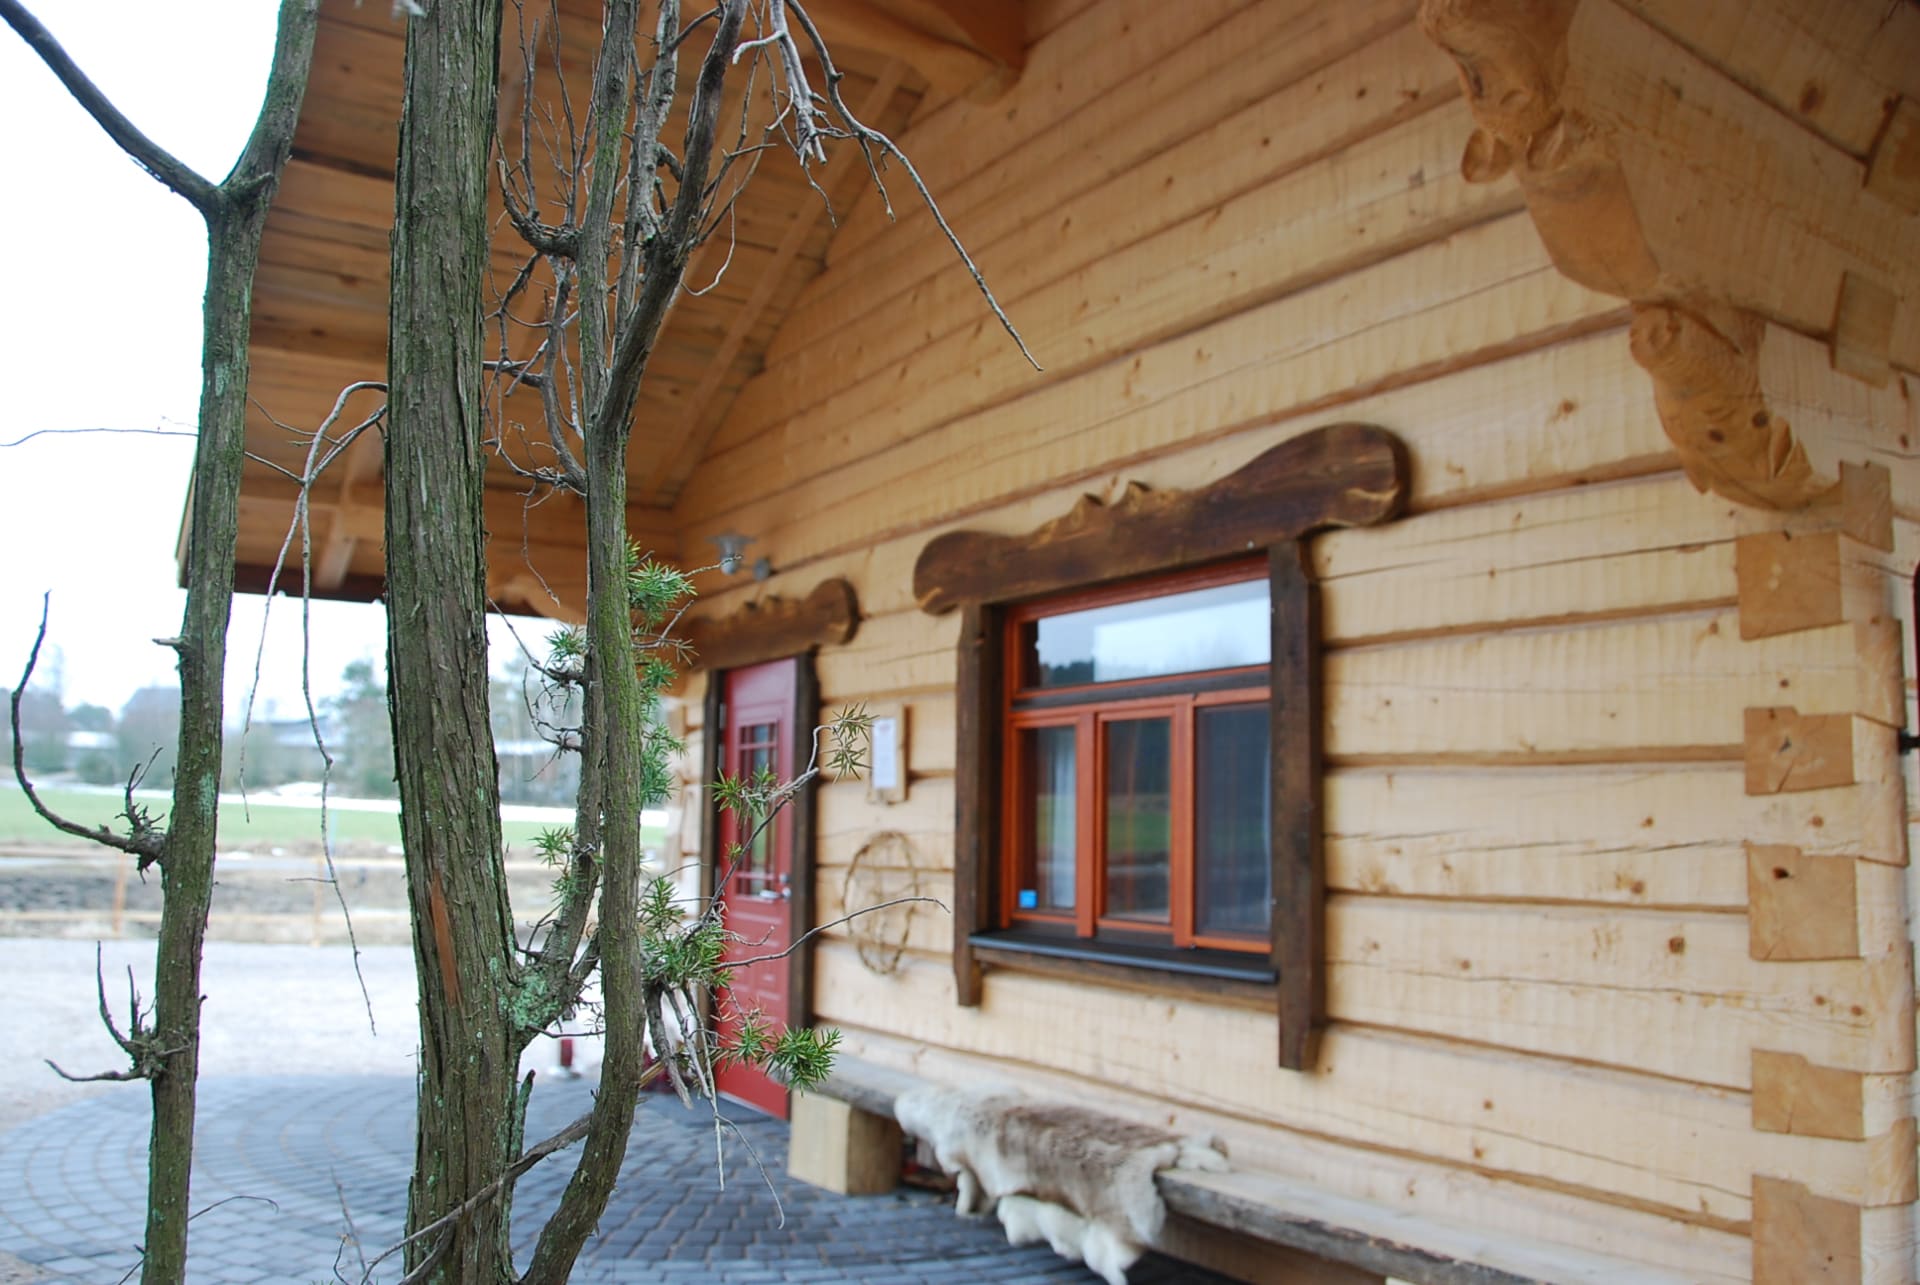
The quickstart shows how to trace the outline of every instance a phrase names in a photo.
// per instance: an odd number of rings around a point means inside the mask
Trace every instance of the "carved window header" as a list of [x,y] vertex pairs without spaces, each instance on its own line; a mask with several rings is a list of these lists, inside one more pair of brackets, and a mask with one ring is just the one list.
[[1404,445],[1387,430],[1368,424],[1344,423],[1315,430],[1277,445],[1214,484],[1188,491],[1153,491],[1137,481],[1112,505],[1086,495],[1065,515],[1023,536],[964,531],[948,533],[930,542],[915,564],[914,591],[922,609],[938,615],[962,605],[999,603],[1054,593],[1095,583],[1179,568],[1264,549],[1327,527],[1368,525],[1392,518],[1405,506],[1409,469]]
[[818,646],[843,644],[853,639],[861,619],[856,593],[848,580],[838,577],[821,582],[805,599],[796,600],[773,596],[744,606],[721,618],[695,618],[683,632],[694,653],[691,667],[712,671],[733,669],[811,651]]

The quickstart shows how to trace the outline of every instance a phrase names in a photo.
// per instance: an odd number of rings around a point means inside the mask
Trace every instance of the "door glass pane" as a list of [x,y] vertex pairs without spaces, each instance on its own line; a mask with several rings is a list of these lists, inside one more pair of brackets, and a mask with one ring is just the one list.
[[[748,784],[757,784],[771,777],[775,769],[778,725],[773,723],[748,725],[741,733],[739,775]],[[737,870],[746,876],[744,884],[747,891],[764,892],[771,874],[773,831],[772,824],[760,825],[756,834],[752,830],[758,823],[748,816],[741,821],[741,833],[753,835],[740,860]]]
[[1270,658],[1271,638],[1268,580],[1262,578],[1046,617],[1022,627],[1024,685],[1048,688],[1266,664]]
[[1023,766],[1023,803],[1029,809],[1015,909],[1027,911],[1071,911],[1075,905],[1077,752],[1074,726],[1032,728],[1021,732],[1020,760]]
[[1171,811],[1171,728],[1169,718],[1113,720],[1103,724],[1106,759],[1104,790],[1106,916],[1164,924],[1170,919]]
[[1195,793],[1196,931],[1203,935],[1267,937],[1270,923],[1271,815],[1269,708],[1265,703],[1202,708],[1196,712],[1196,788]]

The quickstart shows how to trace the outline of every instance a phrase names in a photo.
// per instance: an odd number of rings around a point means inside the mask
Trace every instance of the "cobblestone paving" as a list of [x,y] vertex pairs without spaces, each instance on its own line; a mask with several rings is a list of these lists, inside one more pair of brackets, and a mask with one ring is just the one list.
[[[703,1282],[744,1285],[809,1282],[1098,1282],[1098,1277],[1039,1246],[1011,1249],[994,1221],[955,1217],[947,1197],[912,1189],[864,1199],[837,1196],[792,1181],[785,1175],[786,1125],[742,1110],[737,1135],[725,1140],[726,1183],[718,1181],[713,1118],[685,1111],[671,1098],[648,1097],[641,1110],[618,1191],[572,1278],[583,1285]],[[363,1245],[382,1248],[399,1238],[411,1155],[412,1079],[403,1076],[231,1077],[203,1081],[196,1158],[191,1284],[332,1281],[337,1260],[348,1279],[359,1279],[356,1251],[344,1238],[343,1203]],[[0,1136],[0,1268],[14,1255],[34,1273],[6,1279],[114,1282],[138,1262],[149,1100],[143,1091],[129,1086],[29,1121]],[[573,1153],[565,1153],[523,1179],[516,1195],[521,1254],[564,1184]],[[591,1083],[542,1081],[530,1107],[529,1138],[551,1134],[590,1105]],[[1203,1284],[1227,1279],[1151,1255],[1130,1274],[1133,1285]],[[756,1171],[748,1148],[764,1162],[767,1178]]]

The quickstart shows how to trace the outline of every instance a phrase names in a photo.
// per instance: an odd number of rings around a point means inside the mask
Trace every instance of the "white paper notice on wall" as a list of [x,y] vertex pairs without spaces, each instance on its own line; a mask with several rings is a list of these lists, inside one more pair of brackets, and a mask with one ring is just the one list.
[[906,711],[903,705],[891,704],[873,710],[870,737],[871,756],[868,783],[868,796],[870,801],[892,803],[905,800],[908,773]]
[[899,741],[897,720],[893,718],[875,719],[872,728],[872,785],[878,791],[887,791],[896,787],[899,779],[898,758]]

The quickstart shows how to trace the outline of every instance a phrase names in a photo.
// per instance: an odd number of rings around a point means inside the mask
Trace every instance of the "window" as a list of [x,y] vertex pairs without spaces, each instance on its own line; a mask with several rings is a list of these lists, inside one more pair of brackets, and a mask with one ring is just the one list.
[[1341,422],[1280,441],[1226,476],[1191,490],[1156,490],[1132,481],[1112,501],[1084,496],[1067,511],[1025,533],[950,530],[930,540],[914,564],[914,596],[926,613],[961,612],[957,646],[953,980],[956,1004],[978,1006],[992,970],[1037,971],[1169,992],[1263,996],[1275,1005],[1278,1065],[1309,1069],[1325,1015],[1318,602],[1306,541],[1319,530],[1387,522],[1405,506],[1410,468],[1404,444],[1379,426]]
[[1194,952],[1194,959],[1228,951],[1213,962],[1222,972],[1264,968],[1271,938],[1271,818],[1269,753],[1271,613],[1268,566],[1260,559],[1022,604],[1005,611],[1003,837],[996,924],[1002,931],[1087,948],[1120,947],[1119,958],[1151,963],[1150,951]]

